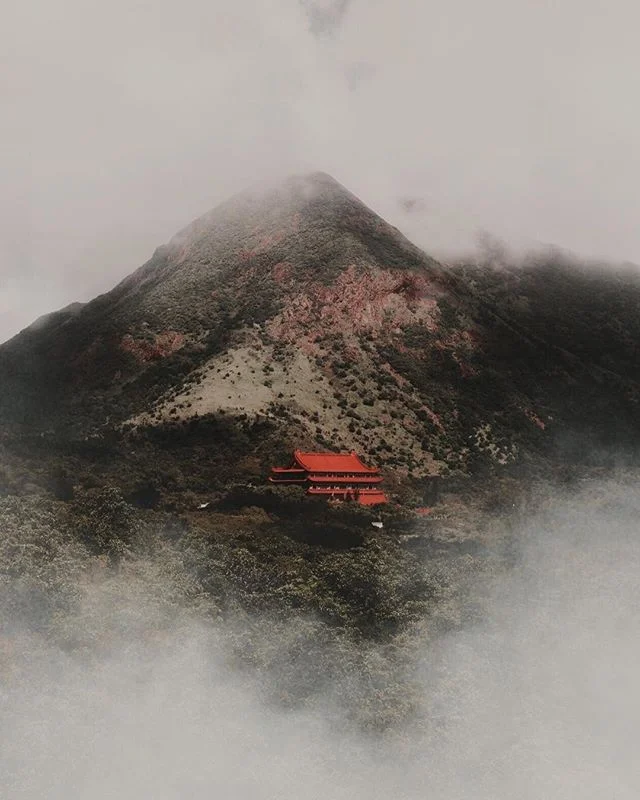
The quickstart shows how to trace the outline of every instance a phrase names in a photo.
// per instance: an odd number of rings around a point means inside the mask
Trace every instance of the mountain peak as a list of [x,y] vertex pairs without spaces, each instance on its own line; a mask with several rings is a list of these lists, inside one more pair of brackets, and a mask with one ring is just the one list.
[[[133,412],[147,416],[149,402],[163,414],[173,407],[160,397],[172,381],[168,365],[181,374],[233,347],[263,347],[259,365],[242,362],[250,376],[263,369],[262,357],[273,358],[274,347],[306,353],[302,370],[317,370],[308,359],[320,357],[321,348],[314,343],[325,334],[351,337],[357,350],[361,336],[381,334],[394,325],[415,321],[419,325],[432,316],[442,268],[327,173],[313,172],[243,191],[191,223],[157,251],[148,262],[113,289],[64,318],[64,324],[54,324],[54,317],[0,348],[0,372],[26,386],[38,410],[28,416],[46,419],[73,406],[75,420],[121,420]],[[231,393],[198,407],[202,413],[253,406],[248,395],[264,396],[254,411],[266,414],[271,402],[287,392],[252,391],[253,377],[246,384],[246,399]],[[61,402],[42,407],[42,388],[46,385],[49,398],[58,391]],[[18,402],[20,414],[27,412],[30,403]],[[87,405],[85,400],[98,394],[101,400]],[[308,413],[316,413],[313,401]]]
[[[130,315],[141,315],[152,325],[171,325],[180,329],[209,328],[212,298],[250,295],[256,313],[245,318],[247,323],[258,323],[277,306],[276,296],[315,281],[329,283],[350,267],[393,269],[431,268],[434,274],[441,268],[332,177],[321,172],[289,177],[282,182],[254,187],[236,195],[194,221],[158,250],[151,261],[124,281],[117,289],[121,295],[129,294],[135,305],[130,306]],[[124,310],[126,302],[123,295],[118,304],[120,310]]]
[[304,174],[290,176],[280,181],[257,184],[235,195],[200,217],[173,237],[168,246],[183,247],[186,243],[209,237],[243,240],[251,244],[257,235],[275,235],[293,219],[296,226],[305,218],[311,224],[336,225],[345,214],[347,219],[357,215],[370,218],[380,225],[384,222],[359,199],[329,174],[318,171]]
[[[597,299],[579,272],[476,271],[443,266],[427,256],[328,174],[317,172],[242,192],[196,220],[153,254],[153,258],[108,293],[87,304],[55,314],[0,348],[0,418],[58,432],[159,431],[211,421],[216,436],[226,435],[249,458],[256,452],[251,425],[261,425],[270,447],[356,451],[371,462],[420,477],[446,468],[466,470],[477,457],[504,465],[541,446],[551,427],[598,423],[604,431],[634,431],[637,387],[628,380],[638,361],[632,344],[621,338],[616,362],[592,345],[604,319],[626,320],[616,330],[627,331],[638,288],[629,287],[629,300],[610,282],[599,287]],[[571,313],[556,320],[559,295]],[[602,408],[616,408],[606,425],[601,420]],[[573,316],[570,341],[566,318]],[[582,297],[579,313],[572,298]]]

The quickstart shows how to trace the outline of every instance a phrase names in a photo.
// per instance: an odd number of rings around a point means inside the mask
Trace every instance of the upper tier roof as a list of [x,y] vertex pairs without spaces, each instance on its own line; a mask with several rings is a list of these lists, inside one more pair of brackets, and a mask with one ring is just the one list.
[[344,473],[364,472],[377,474],[379,470],[366,467],[355,452],[334,454],[332,453],[309,453],[296,450],[294,453],[294,458],[299,465],[310,472],[321,472]]

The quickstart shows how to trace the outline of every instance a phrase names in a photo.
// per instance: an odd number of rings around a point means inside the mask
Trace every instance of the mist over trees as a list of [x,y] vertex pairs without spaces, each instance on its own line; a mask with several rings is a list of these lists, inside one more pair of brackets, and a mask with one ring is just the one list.
[[[261,512],[251,508],[217,536],[212,529],[127,508],[115,490],[80,495],[72,504],[8,498],[1,502],[0,561],[1,788],[11,797],[80,797],[98,800],[114,792],[127,798],[152,789],[157,797],[209,797],[213,786],[232,796],[286,797],[323,791],[338,797],[420,797],[426,788],[444,798],[506,798],[521,790],[559,797],[598,797],[615,785],[622,799],[636,794],[634,751],[625,732],[637,708],[632,666],[637,658],[637,572],[640,556],[633,526],[639,505],[632,474],[621,472],[615,482],[593,481],[577,493],[539,488],[536,515],[514,517],[500,547],[473,555],[467,544],[430,553],[429,559],[407,561],[397,544],[372,536],[344,551],[310,548],[273,532],[263,541],[247,532]],[[505,518],[484,512],[484,523],[496,531]],[[90,520],[100,512],[99,536],[92,533]]]

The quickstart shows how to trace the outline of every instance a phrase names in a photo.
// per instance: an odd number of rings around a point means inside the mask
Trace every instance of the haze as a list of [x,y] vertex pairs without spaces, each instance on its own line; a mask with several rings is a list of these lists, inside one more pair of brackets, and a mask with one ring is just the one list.
[[[227,623],[199,620],[175,608],[175,590],[181,581],[177,560],[172,569],[133,560],[122,572],[106,571],[77,583],[73,601],[57,620],[66,646],[58,648],[39,635],[38,617],[21,633],[12,619],[10,659],[4,661],[0,711],[0,796],[19,799],[194,798],[385,798],[463,800],[527,798],[636,800],[640,789],[636,737],[640,696],[637,683],[639,662],[640,547],[636,523],[640,501],[636,489],[608,484],[553,504],[553,510],[522,524],[520,555],[512,572],[498,579],[492,591],[477,592],[484,607],[480,620],[421,647],[413,671],[423,696],[423,715],[389,737],[365,736],[347,724],[349,684],[339,694],[344,700],[338,708],[330,691],[310,708],[285,712],[266,702],[260,689],[274,677],[229,669],[223,641]],[[8,573],[0,587],[4,600],[26,609],[21,579]],[[385,646],[370,654],[373,666],[388,657]],[[317,664],[300,654],[299,668],[317,672]],[[259,627],[268,639],[270,622],[266,616]],[[289,634],[294,640],[299,622],[293,617]],[[345,650],[341,656],[354,666],[358,662]],[[277,640],[284,653],[291,642]],[[346,678],[355,687],[357,674]],[[153,583],[163,575],[164,587]]]
[[635,101],[640,62],[636,41],[640,12],[633,0],[566,0],[562,3],[453,0],[395,0],[282,0],[157,2],[5,0],[0,38],[2,65],[3,145],[0,158],[0,341],[8,337],[42,313],[105,290],[144,261],[179,228],[235,191],[255,182],[309,169],[327,170],[426,249],[437,254],[465,248],[481,228],[512,241],[551,242],[585,254],[640,261],[639,194],[640,162],[636,155],[640,117]]

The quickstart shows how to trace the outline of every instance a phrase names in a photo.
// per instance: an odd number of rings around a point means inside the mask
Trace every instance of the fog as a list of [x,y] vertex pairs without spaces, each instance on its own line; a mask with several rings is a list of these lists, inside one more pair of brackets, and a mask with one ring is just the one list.
[[231,622],[211,622],[187,613],[166,615],[138,580],[93,580],[83,585],[70,631],[76,626],[86,645],[71,652],[44,642],[33,630],[13,631],[11,657],[3,659],[0,740],[0,795],[11,799],[182,798],[438,798],[444,800],[534,798],[637,798],[640,787],[636,738],[640,706],[640,542],[636,534],[640,497],[635,489],[602,486],[557,502],[519,527],[514,565],[489,585],[478,586],[478,596],[487,598],[478,617],[430,643],[419,645],[412,669],[422,695],[422,711],[391,732],[365,735],[348,722],[348,704],[337,704],[330,690],[311,707],[286,710],[266,700],[264,676],[232,669],[223,644]]
[[186,222],[254,182],[312,169],[328,171],[428,250],[437,254],[466,248],[480,228],[511,241],[552,243],[590,255],[640,261],[637,141],[640,123],[635,96],[640,57],[635,42],[640,12],[633,0],[566,0],[562,3],[453,0],[426,3],[414,0],[253,0],[243,4],[225,0],[166,2],[4,0],[1,30],[3,133],[0,164],[0,341],[51,308],[91,298],[137,267]]

